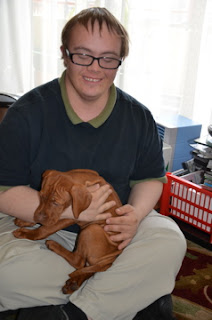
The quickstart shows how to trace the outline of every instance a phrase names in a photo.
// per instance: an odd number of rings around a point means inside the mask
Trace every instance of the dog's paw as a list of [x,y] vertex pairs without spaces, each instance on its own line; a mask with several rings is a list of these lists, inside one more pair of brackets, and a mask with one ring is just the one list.
[[71,294],[78,289],[79,289],[78,283],[75,281],[71,279],[69,279],[65,282],[67,283],[63,286],[62,291],[65,294]]
[[61,245],[56,242],[53,240],[46,240],[46,242],[45,242],[48,249],[50,249],[50,250],[55,252],[56,253],[60,254],[61,249]]
[[23,239],[24,238],[28,238],[26,236],[26,232],[24,232],[28,229],[20,228],[18,229],[17,229],[12,232],[15,237],[18,238]]
[[55,246],[55,241],[52,240],[48,240],[45,242],[48,249],[52,250]]
[[20,228],[18,229],[17,229],[13,231],[13,235],[17,238],[23,239],[36,240],[40,239],[42,238],[37,236],[39,235],[36,228],[35,230],[32,229]]
[[19,219],[20,218],[15,218],[14,223],[16,226],[21,227],[28,227],[36,225],[34,224],[36,223],[32,223]]

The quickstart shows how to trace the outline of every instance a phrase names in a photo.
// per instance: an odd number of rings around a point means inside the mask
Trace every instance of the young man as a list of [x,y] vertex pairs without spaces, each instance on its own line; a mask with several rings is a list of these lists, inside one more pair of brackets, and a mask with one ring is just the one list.
[[[105,8],[90,8],[83,11],[70,20],[63,29],[61,50],[66,69],[60,79],[56,79],[31,91],[19,99],[9,110],[0,127],[0,210],[8,215],[0,221],[0,310],[30,308],[20,313],[19,319],[57,319],[130,320],[140,311],[162,296],[171,293],[174,287],[175,279],[186,250],[185,239],[176,224],[171,220],[157,213],[153,209],[161,194],[165,177],[162,148],[156,125],[149,110],[129,95],[114,86],[113,82],[119,66],[128,54],[128,35],[124,28]],[[119,233],[110,237],[114,241],[121,241],[119,248],[124,250],[107,271],[96,274],[70,296],[62,294],[61,288],[73,268],[65,261],[54,253],[46,249],[44,241],[21,240],[14,238],[11,232],[15,229],[12,216],[33,222],[34,212],[39,203],[38,191],[40,187],[42,173],[47,169],[66,171],[76,168],[86,168],[98,171],[117,191],[123,204],[117,211],[119,217],[111,218],[107,210],[115,204],[107,201],[110,190],[108,186],[101,187],[97,185],[90,190],[93,200],[89,208],[80,214],[79,220],[107,219],[106,231],[115,231]],[[76,237],[77,225],[58,232],[50,237],[69,249],[73,249]],[[63,218],[73,216],[70,206],[63,214]]]

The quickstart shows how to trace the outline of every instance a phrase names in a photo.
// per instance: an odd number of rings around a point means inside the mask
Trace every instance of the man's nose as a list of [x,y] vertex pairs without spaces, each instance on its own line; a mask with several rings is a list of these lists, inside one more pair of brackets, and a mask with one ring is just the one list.
[[99,65],[99,61],[96,59],[94,59],[92,64],[89,66],[87,67],[91,70],[99,71],[100,68],[101,70],[101,67]]

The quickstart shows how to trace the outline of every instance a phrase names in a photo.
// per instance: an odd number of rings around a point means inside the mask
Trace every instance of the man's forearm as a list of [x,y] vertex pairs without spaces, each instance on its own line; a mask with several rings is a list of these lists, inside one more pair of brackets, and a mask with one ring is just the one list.
[[34,211],[35,211],[39,204],[39,195],[38,191],[35,190],[26,186],[15,186],[17,187],[12,187],[9,189],[5,191],[1,191],[0,194],[0,212],[19,218],[26,221],[33,222]]
[[149,180],[151,181],[147,181],[139,183],[133,186],[132,191],[131,191],[128,203],[135,207],[136,211],[139,215],[138,218],[140,222],[153,208],[154,208],[161,196],[163,188],[163,183],[159,181],[155,180]]
[[[33,222],[34,213],[38,206],[40,202],[39,196],[39,192],[29,187],[25,186],[16,186],[9,189],[5,191],[0,191],[0,212],[13,216],[26,221]],[[61,217],[62,218],[68,218],[72,219],[73,215],[72,208],[68,207],[69,208],[65,209]]]

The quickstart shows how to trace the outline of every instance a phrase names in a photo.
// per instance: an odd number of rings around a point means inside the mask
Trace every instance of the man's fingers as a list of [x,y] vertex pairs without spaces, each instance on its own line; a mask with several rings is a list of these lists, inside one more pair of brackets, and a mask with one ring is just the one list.
[[112,190],[111,190],[109,185],[105,185],[107,186],[103,186],[98,190],[92,195],[95,202],[94,202],[99,208],[98,212],[99,211],[103,212],[109,209],[113,206],[115,205],[115,201],[110,201],[106,202],[106,201],[111,193],[112,193]]
[[104,228],[105,231],[109,232],[113,232],[124,233],[128,231],[129,227],[127,225],[119,224],[115,224],[117,225],[113,224],[111,225],[110,223],[109,225],[105,225]]
[[105,220],[110,217],[111,217],[111,213],[107,212],[108,213],[102,213],[96,216],[95,220],[97,221],[98,220]]
[[122,217],[112,217],[107,219],[106,222],[109,225],[129,225],[130,223],[130,219],[126,219],[129,217],[123,216],[125,217],[120,216]]
[[123,206],[116,209],[116,213],[119,215],[123,215],[131,212],[132,210],[132,206],[128,204],[124,205]]
[[[110,185],[107,184],[100,187],[99,187],[98,184],[91,186],[88,187],[88,191],[91,192],[92,196],[92,200],[88,208],[82,212],[81,212],[79,220],[84,221],[90,221],[105,220],[111,217],[111,213],[109,211],[112,207],[116,205],[116,202],[112,200],[113,201],[108,201],[108,199],[109,195],[113,192],[110,186]],[[95,190],[93,192],[89,191],[91,190]]]
[[103,212],[107,211],[108,210],[117,204],[116,203],[114,200],[110,200],[112,201],[105,202],[100,208],[100,211]]
[[99,208],[100,215],[99,213],[96,217],[96,220],[106,220],[112,216],[110,212],[105,212],[108,210],[113,207],[116,203],[115,201],[109,201],[105,203]]
[[121,250],[125,248],[126,246],[127,248],[127,246],[131,241],[133,239],[130,239],[126,240],[120,243],[118,247],[119,250]]
[[94,192],[100,188],[100,185],[99,184],[96,184],[92,185],[90,187],[90,185],[87,187],[88,191],[92,193],[93,192]]
[[96,193],[98,197],[100,197],[104,198],[109,196],[112,192],[112,190],[111,190],[109,185],[106,185],[102,186],[98,189]]
[[129,235],[126,233],[117,233],[116,235],[110,236],[110,239],[115,242],[125,241],[125,240],[129,239]]

